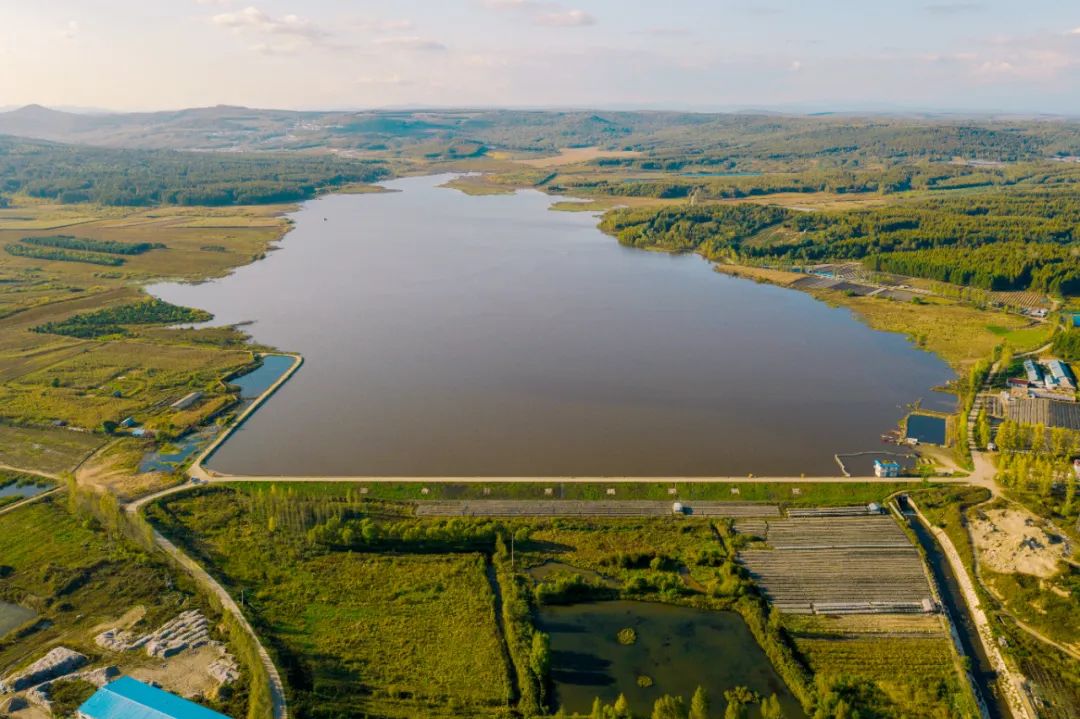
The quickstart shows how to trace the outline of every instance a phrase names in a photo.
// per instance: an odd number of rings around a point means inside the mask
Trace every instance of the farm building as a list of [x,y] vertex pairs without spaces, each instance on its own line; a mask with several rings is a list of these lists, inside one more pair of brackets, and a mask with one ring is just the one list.
[[170,405],[171,409],[180,410],[187,409],[197,402],[202,398],[203,394],[201,391],[193,391]]
[[230,719],[225,716],[183,698],[128,677],[122,677],[101,688],[77,709],[78,719]]
[[1068,366],[1060,360],[1054,359],[1046,362],[1045,364],[1053,380],[1055,385],[1071,390],[1075,390],[1076,386],[1075,378],[1072,372]]
[[877,477],[899,477],[901,467],[899,463],[892,461],[883,461],[877,458],[874,462],[874,472]]
[[1022,363],[1027,377],[1027,381],[1033,384],[1037,384],[1042,382],[1042,374],[1041,369],[1032,359],[1027,359]]

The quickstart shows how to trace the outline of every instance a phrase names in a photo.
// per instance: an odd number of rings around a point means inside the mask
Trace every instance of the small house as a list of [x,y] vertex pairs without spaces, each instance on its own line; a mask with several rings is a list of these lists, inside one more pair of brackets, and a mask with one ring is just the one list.
[[119,424],[121,427],[128,428],[134,427],[139,423],[132,417],[130,416],[122,420]]
[[876,477],[898,477],[900,473],[901,467],[897,462],[888,460],[884,461],[880,460],[874,460],[874,472]]
[[230,719],[224,715],[206,708],[181,697],[125,676],[102,687],[78,708],[76,715],[79,719]]

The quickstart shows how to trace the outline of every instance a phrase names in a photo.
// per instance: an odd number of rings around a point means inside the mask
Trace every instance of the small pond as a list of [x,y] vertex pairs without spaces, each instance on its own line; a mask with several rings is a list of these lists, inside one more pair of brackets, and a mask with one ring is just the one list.
[[[739,615],[733,612],[714,612],[650,602],[612,601],[541,608],[540,627],[551,636],[551,673],[558,706],[569,712],[588,713],[595,696],[610,704],[622,692],[636,714],[648,716],[656,699],[664,694],[681,695],[688,701],[699,684],[709,690],[714,716],[722,717],[724,708],[723,691],[742,685],[764,696],[777,694],[787,717],[804,717],[803,712]],[[633,627],[638,639],[629,646],[620,644],[616,637],[620,629]],[[651,677],[653,686],[639,687],[639,676]]]
[[944,445],[946,441],[946,419],[941,417],[918,414],[913,414],[908,417],[907,424],[907,437],[916,439],[921,443]]
[[8,498],[17,498],[19,500],[37,495],[51,488],[51,485],[46,483],[39,484],[29,483],[11,483],[0,486],[0,506],[7,503]]
[[172,472],[181,464],[185,462],[210,443],[220,430],[218,425],[210,425],[191,432],[178,439],[144,455],[139,466],[139,473],[158,472]]
[[35,616],[35,612],[21,606],[0,601],[0,637],[20,626]]

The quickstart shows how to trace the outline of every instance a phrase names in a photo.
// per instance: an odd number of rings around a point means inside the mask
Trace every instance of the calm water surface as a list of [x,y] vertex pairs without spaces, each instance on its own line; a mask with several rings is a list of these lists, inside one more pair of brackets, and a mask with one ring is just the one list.
[[931,398],[930,389],[953,376],[942,360],[912,347],[902,336],[871,331],[844,309],[831,308],[802,293],[720,275],[697,256],[674,256],[625,248],[597,230],[595,214],[548,211],[552,198],[531,190],[510,196],[471,197],[439,186],[447,177],[421,177],[387,183],[400,193],[329,196],[304,204],[280,250],[224,279],[199,285],[159,285],[151,290],[168,301],[211,310],[220,324],[254,320],[250,330],[260,342],[305,354],[305,365],[211,460],[215,469],[234,473],[360,475],[655,475],[836,474],[833,453],[880,449],[880,433],[895,427],[905,403]]
[[[569,712],[588,713],[595,696],[610,704],[622,692],[637,714],[647,716],[657,698],[664,694],[681,695],[688,701],[699,684],[709,692],[715,718],[723,716],[723,691],[743,685],[766,697],[776,693],[788,718],[805,716],[740,616],[733,612],[711,612],[685,607],[633,601],[611,601],[540,608],[539,625],[551,637],[551,675],[555,688],[557,705]],[[617,641],[618,630],[629,627],[636,631],[637,640],[627,647]],[[654,680],[651,687],[638,687],[637,678],[644,675]]]

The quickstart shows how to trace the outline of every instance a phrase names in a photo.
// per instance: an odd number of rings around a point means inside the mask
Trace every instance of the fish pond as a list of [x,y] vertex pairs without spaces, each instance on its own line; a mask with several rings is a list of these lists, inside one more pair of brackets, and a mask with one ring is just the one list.
[[[611,704],[622,692],[637,715],[648,715],[656,699],[665,694],[681,695],[688,701],[699,684],[709,692],[714,717],[723,717],[723,692],[742,685],[765,697],[776,694],[787,717],[804,717],[801,708],[758,645],[741,616],[733,612],[716,612],[658,603],[620,600],[541,608],[538,624],[551,637],[551,672],[557,706],[571,713],[588,714],[595,697]],[[633,643],[620,642],[620,631],[625,641],[627,629],[633,629]]]
[[149,289],[167,301],[213,311],[219,324],[253,321],[249,329],[260,343],[303,354],[306,365],[215,453],[209,466],[226,473],[276,475],[480,476],[656,476],[837,475],[834,454],[881,449],[881,434],[895,427],[909,406],[954,377],[944,361],[911,345],[902,335],[873,331],[847,309],[830,307],[801,292],[718,274],[699,256],[663,254],[628,248],[598,230],[594,213],[550,211],[553,198],[537,191],[474,197],[441,186],[449,176],[408,178],[386,183],[397,192],[325,196],[303,204],[278,250],[224,278],[200,284],[162,284]]
[[947,420],[943,417],[919,414],[911,414],[907,420],[907,437],[915,439],[922,443],[941,445],[946,444],[947,430]]

